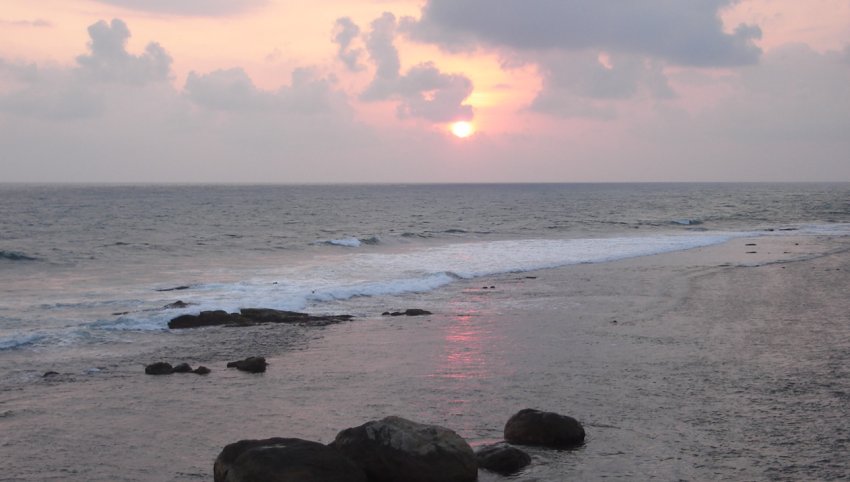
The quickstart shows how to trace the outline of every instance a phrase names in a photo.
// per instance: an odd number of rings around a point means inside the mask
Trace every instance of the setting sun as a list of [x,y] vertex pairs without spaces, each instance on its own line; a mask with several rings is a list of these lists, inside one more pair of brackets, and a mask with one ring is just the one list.
[[459,138],[466,138],[470,136],[474,133],[474,127],[471,122],[463,121],[459,121],[452,124],[450,128],[453,135]]

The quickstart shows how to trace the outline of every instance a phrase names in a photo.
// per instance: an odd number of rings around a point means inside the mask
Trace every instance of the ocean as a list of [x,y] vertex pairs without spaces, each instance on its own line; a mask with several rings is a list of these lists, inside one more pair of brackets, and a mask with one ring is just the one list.
[[[136,383],[158,383],[139,374],[145,363],[175,356],[211,365],[242,355],[278,356],[298,364],[262,390],[265,401],[287,398],[287,408],[256,408],[260,420],[246,424],[259,430],[285,414],[284,426],[299,432],[266,434],[333,439],[334,423],[393,410],[441,422],[477,442],[498,439],[498,427],[478,425],[454,409],[487,400],[506,390],[524,390],[523,401],[552,400],[580,395],[552,389],[552,382],[563,383],[562,359],[518,356],[522,338],[542,352],[559,349],[546,340],[561,338],[570,321],[545,320],[530,339],[504,316],[519,313],[542,292],[519,287],[519,281],[556,268],[594,266],[720,245],[738,239],[786,236],[843,238],[850,235],[850,184],[527,184],[479,185],[0,185],[0,420],[5,458],[13,460],[9,480],[208,480],[216,447],[259,433],[237,433],[245,422],[219,430],[192,425],[180,429],[181,436],[202,440],[199,457],[171,460],[172,468],[152,468],[163,454],[132,437],[126,446],[123,433],[138,429],[150,415],[121,417],[121,410],[145,405],[144,395],[162,397],[164,388],[125,388]],[[167,322],[176,316],[218,309],[233,311],[247,307],[262,307],[322,314],[352,314],[354,321],[319,329],[306,327],[215,328],[183,331],[168,331]],[[689,458],[662,457],[670,447],[664,446],[649,461],[612,463],[604,478],[646,480],[655,474],[662,480],[719,478],[784,478],[769,471],[740,472],[740,466],[700,472]],[[228,373],[218,406],[207,397],[212,385],[171,401],[208,416],[239,404],[239,390],[257,390],[250,380]],[[543,463],[518,480],[561,480],[587,474],[570,455],[537,456]],[[72,443],[82,432],[97,433],[99,450],[146,450],[135,462],[68,462],[90,452]],[[416,363],[459,342],[474,342],[452,356],[470,370],[454,373],[449,366],[431,372]],[[510,296],[483,310],[476,301],[493,282],[493,300],[502,283],[514,283]],[[436,317],[388,319],[382,311],[421,307],[436,312]],[[526,368],[482,371],[477,357],[510,359]],[[60,451],[56,462],[41,469],[32,454],[34,447]],[[467,320],[479,320],[487,314],[503,329],[462,326]],[[101,391],[102,407],[94,409],[86,392]],[[589,466],[600,467],[607,460],[631,458],[607,453]],[[58,381],[46,382],[41,375],[48,370],[61,372]],[[444,393],[436,400],[422,402],[423,393]],[[301,418],[293,422],[292,407],[300,407]],[[113,422],[96,421],[102,409]],[[361,350],[355,342],[368,338],[370,346]],[[34,433],[7,435],[25,426]],[[166,307],[178,300],[188,304],[182,308]],[[555,300],[567,314],[572,305]],[[166,425],[152,435],[171,433]],[[65,417],[50,412],[64,406]],[[595,420],[603,432],[609,422]]]

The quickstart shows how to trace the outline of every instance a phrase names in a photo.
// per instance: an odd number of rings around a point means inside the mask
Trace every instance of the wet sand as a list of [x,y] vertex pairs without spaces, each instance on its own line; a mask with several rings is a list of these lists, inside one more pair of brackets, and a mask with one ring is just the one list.
[[[386,299],[360,298],[337,304],[338,311],[361,316],[352,322],[321,328],[261,327],[203,329],[170,334],[128,336],[127,348],[84,354],[64,364],[45,354],[0,356],[6,374],[0,393],[0,441],[6,461],[3,480],[210,480],[213,460],[225,444],[244,438],[287,436],[330,442],[339,430],[391,414],[451,427],[475,445],[498,440],[506,418],[521,408],[532,407],[569,414],[584,422],[588,435],[586,447],[565,453],[531,449],[535,462],[514,480],[715,480],[834,480],[850,474],[847,406],[850,402],[850,256],[847,238],[767,236],[684,252],[461,282],[442,290],[394,299],[400,306],[385,306]],[[144,376],[144,364],[161,359],[208,365],[211,375]],[[223,368],[227,361],[251,355],[266,355],[271,365],[264,375],[252,375]],[[436,312],[432,317],[378,317],[382,310],[421,307]],[[48,369],[63,373],[50,379],[39,378]],[[481,480],[503,480],[482,471]]]

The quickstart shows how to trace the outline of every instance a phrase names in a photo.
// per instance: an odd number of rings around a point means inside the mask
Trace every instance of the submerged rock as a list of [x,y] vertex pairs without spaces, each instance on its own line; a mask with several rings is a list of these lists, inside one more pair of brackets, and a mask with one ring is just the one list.
[[433,313],[427,310],[419,309],[408,309],[404,311],[386,312],[382,313],[382,316],[415,316],[430,315]]
[[351,459],[364,470],[371,482],[469,482],[477,480],[477,465],[473,451],[466,441],[453,431],[443,427],[418,423],[398,417],[392,416],[378,421],[372,421],[360,426],[341,431],[330,445]]
[[365,473],[353,462],[334,449],[320,443],[292,438],[272,438],[261,440],[243,440],[226,446],[214,461],[214,482],[368,482]]
[[505,443],[501,443],[479,447],[475,453],[476,459],[479,467],[504,475],[514,474],[531,463],[531,458],[529,454],[517,448]]
[[164,362],[156,362],[145,367],[145,373],[151,375],[163,375],[172,374],[174,371],[174,369],[170,363]]
[[267,363],[264,357],[249,357],[245,359],[227,363],[227,368],[236,368],[239,370],[254,373],[261,373],[266,371]]
[[505,425],[504,432],[504,437],[507,442],[523,445],[540,446],[555,448],[571,448],[583,444],[585,437],[585,432],[581,424],[575,418],[551,412],[544,412],[532,409],[524,409],[512,416]]

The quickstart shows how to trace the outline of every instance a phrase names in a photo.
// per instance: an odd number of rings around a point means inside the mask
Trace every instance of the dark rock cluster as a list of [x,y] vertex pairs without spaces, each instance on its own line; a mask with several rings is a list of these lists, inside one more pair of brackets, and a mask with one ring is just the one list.
[[210,373],[210,369],[204,366],[200,366],[193,370],[188,363],[181,363],[173,367],[170,363],[160,361],[150,364],[145,367],[145,373],[149,375],[169,375],[175,373],[193,373],[203,375]]
[[[254,482],[263,481],[286,482],[472,482],[477,480],[479,468],[505,475],[514,474],[530,464],[532,459],[527,453],[504,442],[481,447],[475,453],[464,439],[452,430],[440,426],[423,424],[395,416],[391,416],[340,431],[334,441],[327,445],[293,438],[273,438],[261,440],[244,440],[227,445],[214,462],[214,482]],[[584,430],[574,418],[526,408],[511,417],[505,427],[505,437],[508,442],[562,449],[578,447],[584,443]]]

